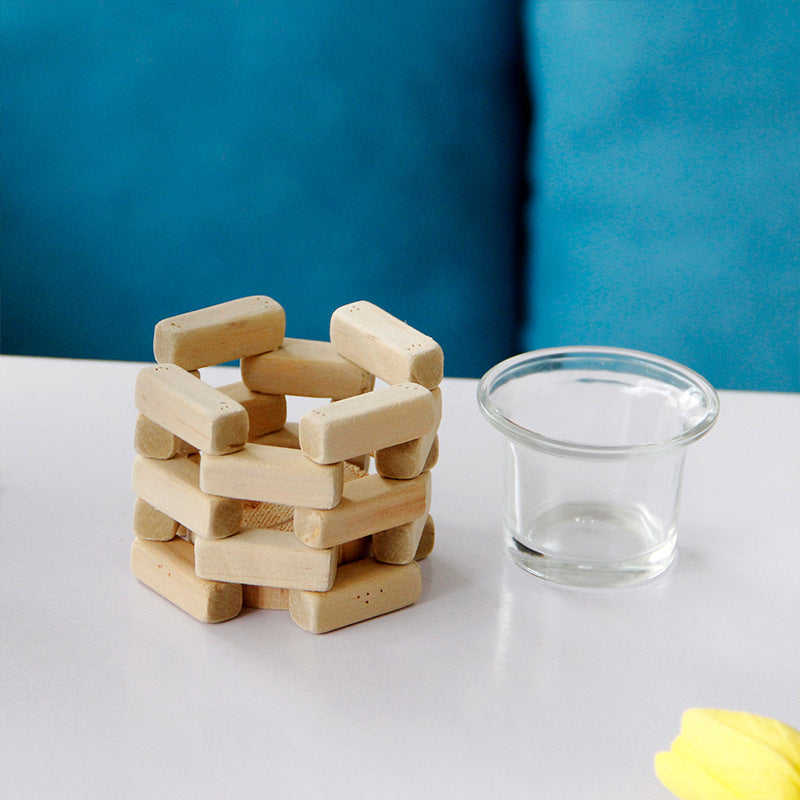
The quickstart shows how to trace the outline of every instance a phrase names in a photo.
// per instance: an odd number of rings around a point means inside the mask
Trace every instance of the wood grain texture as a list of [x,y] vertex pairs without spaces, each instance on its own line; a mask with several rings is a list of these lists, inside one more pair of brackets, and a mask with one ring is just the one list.
[[241,370],[243,383],[254,391],[296,396],[340,399],[370,391],[374,385],[374,376],[337,353],[333,345],[328,342],[303,339],[285,338],[280,347],[272,351],[242,359]]
[[333,587],[330,591],[321,593],[302,591],[290,591],[289,609],[293,620],[303,629],[315,633],[324,633],[356,623],[409,606],[420,598],[422,586],[421,571],[416,562],[401,566],[381,564],[371,559],[364,559],[340,567]]
[[225,455],[202,454],[200,468],[200,488],[207,493],[229,497],[288,505],[325,509],[334,508],[341,499],[344,479],[343,464],[321,465],[309,460],[300,450],[250,443],[237,452]]
[[132,543],[130,557],[131,571],[140,581],[198,620],[211,623],[226,621],[238,615],[242,606],[242,588],[238,584],[210,581],[199,578],[195,573],[193,546],[182,538],[176,538],[168,542],[154,542],[136,538]]
[[341,501],[334,509],[322,510],[297,507],[294,512],[294,531],[298,538],[308,546],[326,548],[405,524],[426,515],[430,506],[430,473],[426,472],[414,479],[401,481],[385,479],[377,475],[370,475],[345,483]]
[[194,378],[185,370],[173,364],[162,364],[143,368],[137,375],[135,394],[136,409],[142,414],[199,450],[215,454],[232,452],[243,447],[249,436],[249,417],[244,407],[220,391]]
[[397,479],[410,479],[433,467],[438,460],[439,452],[438,428],[442,417],[442,403],[441,390],[437,388],[431,392],[434,403],[434,426],[429,433],[422,437],[379,450],[375,452],[375,465],[377,473],[385,477]]
[[178,315],[162,320],[154,328],[154,353],[156,362],[177,364],[185,369],[192,369],[219,364],[275,349],[281,344],[285,331],[285,315],[281,306],[273,299],[263,296],[251,296]]
[[190,530],[198,536],[210,538],[222,538],[236,533],[241,527],[243,512],[243,504],[241,500],[205,494],[199,487],[200,466],[189,458],[180,457],[168,460],[148,459],[142,456],[136,456],[133,463],[132,485],[137,496]]
[[431,390],[440,384],[443,376],[443,351],[435,341],[368,301],[360,301],[338,308],[332,315],[330,326],[330,340],[338,353],[387,383],[415,382]]
[[299,431],[301,449],[311,460],[324,464],[345,460],[423,436],[433,430],[435,421],[435,403],[430,391],[415,383],[404,383],[330,403],[307,412],[301,417]]
[[338,552],[337,548],[315,549],[302,544],[290,531],[250,529],[228,538],[220,540],[195,540],[195,571],[201,578],[280,588],[295,588],[321,592],[327,591],[333,584],[338,562]]
[[285,588],[281,588],[261,586],[243,585],[243,605],[249,607],[270,610],[288,610],[290,590]]

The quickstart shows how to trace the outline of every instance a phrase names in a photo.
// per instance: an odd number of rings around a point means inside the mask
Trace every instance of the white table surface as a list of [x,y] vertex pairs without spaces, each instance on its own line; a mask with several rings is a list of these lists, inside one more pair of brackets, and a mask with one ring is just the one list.
[[[501,439],[478,413],[474,381],[445,380],[440,462],[433,473],[437,549],[422,565],[424,586],[421,602],[408,609],[319,637],[300,630],[285,612],[248,610],[233,621],[213,626],[197,622],[136,581],[128,567],[133,495],[130,485],[136,364],[1,357],[0,362],[0,798],[128,797],[345,798],[445,797],[648,800],[672,797],[655,779],[651,760],[678,732],[681,712],[691,706],[734,708],[776,717],[800,728],[800,395],[723,393],[719,425],[688,452],[680,526],[678,563],[664,579],[643,588],[606,594],[571,591],[540,582],[508,562],[500,535]],[[216,386],[237,379],[233,369],[217,368],[203,375]]]

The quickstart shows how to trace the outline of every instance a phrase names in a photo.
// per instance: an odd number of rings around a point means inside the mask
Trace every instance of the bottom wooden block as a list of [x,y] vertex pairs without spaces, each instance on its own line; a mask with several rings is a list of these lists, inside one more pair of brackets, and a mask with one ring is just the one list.
[[198,620],[211,623],[225,621],[238,615],[242,606],[242,589],[240,585],[200,579],[195,573],[193,546],[182,538],[175,538],[167,542],[154,542],[138,538],[133,541],[131,549],[131,569],[135,576],[143,583]]
[[421,594],[421,570],[416,562],[400,566],[382,564],[368,558],[339,567],[333,588],[327,592],[292,590],[290,594],[289,609],[293,620],[303,629],[315,633],[324,633],[409,606],[418,600]]
[[289,599],[290,589],[273,587],[249,585],[243,585],[243,605],[249,607],[274,610],[287,610],[289,607]]

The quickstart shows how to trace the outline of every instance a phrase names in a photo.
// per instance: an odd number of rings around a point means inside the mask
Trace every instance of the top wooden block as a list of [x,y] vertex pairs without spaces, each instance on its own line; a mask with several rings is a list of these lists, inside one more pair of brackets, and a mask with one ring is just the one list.
[[409,326],[368,301],[359,301],[339,308],[333,313],[330,326],[330,339],[338,353],[387,383],[392,384],[411,382],[419,384],[428,389],[434,389],[440,384],[443,376],[443,353],[441,348],[434,340]]
[[164,319],[156,325],[154,335],[154,357],[158,363],[172,363],[189,370],[219,364],[276,349],[283,341],[285,330],[285,316],[283,308],[275,301],[265,296],[252,296],[235,300]]
[[374,377],[365,370],[339,355],[331,343],[327,342],[286,337],[278,349],[242,359],[241,370],[243,383],[253,391],[281,395],[342,399],[372,390],[374,386]]

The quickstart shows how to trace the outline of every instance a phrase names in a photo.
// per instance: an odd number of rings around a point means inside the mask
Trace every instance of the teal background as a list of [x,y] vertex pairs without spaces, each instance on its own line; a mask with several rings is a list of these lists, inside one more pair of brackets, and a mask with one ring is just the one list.
[[0,8],[3,48],[0,141],[0,349],[3,353],[150,360],[153,324],[163,317],[248,294],[269,294],[286,307],[288,336],[325,338],[334,307],[367,298],[438,339],[445,349],[447,375],[477,377],[495,362],[520,350],[564,344],[606,344],[652,351],[694,367],[720,388],[800,390],[800,72],[800,6],[790,2],[736,3],[558,0],[472,0],[392,4],[310,0],[294,2],[47,2],[5,1]]

